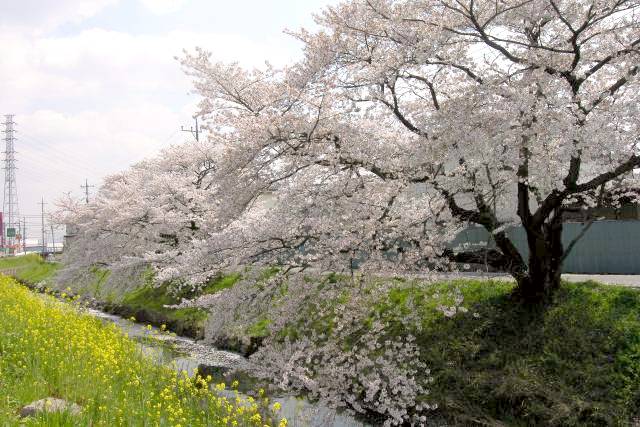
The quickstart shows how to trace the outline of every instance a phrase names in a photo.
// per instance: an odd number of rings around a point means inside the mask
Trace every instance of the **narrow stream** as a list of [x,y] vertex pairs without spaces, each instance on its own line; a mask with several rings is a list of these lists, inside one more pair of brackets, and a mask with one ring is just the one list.
[[[192,339],[163,333],[156,327],[149,328],[118,316],[105,313],[99,310],[87,309],[87,313],[108,322],[112,322],[118,326],[131,338],[138,342],[142,351],[158,363],[174,367],[178,371],[187,371],[191,376],[196,368],[201,372],[212,375],[217,381],[228,381],[223,374],[234,369],[239,369],[241,388],[243,383],[250,387],[250,377],[243,378],[241,369],[246,360],[243,356],[231,352],[219,350],[209,346],[201,344]],[[273,402],[279,402],[282,406],[280,413],[281,417],[287,418],[290,427],[368,427],[371,426],[345,413],[340,413],[335,410],[320,404],[311,402],[302,397],[292,396],[269,396]]]

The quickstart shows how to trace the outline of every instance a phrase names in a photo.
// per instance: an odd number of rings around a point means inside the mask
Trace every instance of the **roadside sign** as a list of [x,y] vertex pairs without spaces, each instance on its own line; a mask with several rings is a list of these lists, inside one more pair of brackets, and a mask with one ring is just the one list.
[[11,227],[8,227],[6,230],[6,236],[9,237],[15,237],[16,235],[16,229]]

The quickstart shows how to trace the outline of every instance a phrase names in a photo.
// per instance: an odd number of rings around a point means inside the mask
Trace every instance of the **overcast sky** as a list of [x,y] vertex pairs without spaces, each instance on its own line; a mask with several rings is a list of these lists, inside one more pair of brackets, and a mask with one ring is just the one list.
[[286,28],[312,27],[312,14],[333,0],[28,0],[16,1],[0,0],[0,114],[16,114],[17,185],[21,214],[35,215],[40,213],[39,199],[44,196],[48,209],[66,191],[80,197],[85,178],[97,186],[104,176],[118,171],[168,145],[178,143],[190,135],[179,131],[181,125],[190,126],[198,98],[190,93],[190,82],[174,57],[197,46],[210,50],[216,59],[239,62],[247,66],[260,66],[266,59],[277,66],[300,57],[301,45],[281,31]]

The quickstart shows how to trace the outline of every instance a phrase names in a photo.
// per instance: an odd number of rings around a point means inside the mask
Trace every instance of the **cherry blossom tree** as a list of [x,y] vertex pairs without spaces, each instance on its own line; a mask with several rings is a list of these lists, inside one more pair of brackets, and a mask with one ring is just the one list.
[[[182,144],[107,180],[95,201],[88,205],[66,203],[67,220],[75,223],[80,231],[70,258],[109,263],[135,260],[154,264],[163,279],[178,277],[199,284],[222,269],[263,264],[336,271],[402,272],[447,269],[454,263],[487,262],[514,275],[519,295],[528,300],[544,299],[559,287],[562,264],[575,242],[564,247],[561,241],[564,212],[638,198],[638,179],[633,170],[640,167],[638,139],[638,65],[640,38],[638,0],[524,0],[515,2],[456,0],[352,0],[324,10],[316,17],[320,30],[291,33],[304,44],[305,58],[280,70],[268,65],[255,71],[217,62],[201,49],[186,55],[182,62],[202,100],[201,108],[208,130],[206,142]],[[470,224],[486,228],[496,246],[474,251],[450,247],[455,236]],[[509,236],[508,228],[521,225],[527,234],[529,257],[524,259]]]
[[[421,424],[428,384],[413,381],[420,349],[412,342],[388,342],[384,323],[363,335],[361,345],[344,355],[342,343],[370,317],[369,308],[398,284],[368,285],[366,280],[308,283],[314,272],[359,270],[373,274],[436,271],[480,260],[510,273],[517,282],[517,295],[527,302],[546,300],[560,285],[561,264],[576,242],[562,246],[564,213],[638,198],[640,183],[634,169],[640,168],[639,119],[640,0],[350,0],[324,10],[316,17],[320,30],[292,32],[304,45],[304,59],[287,67],[246,70],[236,64],[219,63],[202,49],[186,55],[181,62],[192,77],[207,129],[205,141],[180,144],[107,179],[92,203],[63,202],[59,221],[73,224],[77,232],[65,256],[74,265],[149,263],[157,269],[159,281],[176,278],[198,286],[222,270],[278,265],[286,267],[269,283],[246,280],[199,302],[212,311],[208,337],[255,320],[255,310],[270,306],[270,336],[253,360],[265,375],[293,389],[305,389],[336,404],[362,412],[376,411],[391,422]],[[452,248],[451,241],[468,226],[484,227],[496,245],[479,250]],[[314,338],[313,314],[336,316],[341,332]],[[311,335],[302,340],[281,342],[279,332],[298,319]],[[525,229],[529,258],[522,257],[507,230],[516,225]],[[440,308],[447,317],[460,311],[461,296],[453,295],[454,306]],[[313,270],[306,276],[286,277],[289,270]],[[345,304],[322,304],[342,300],[346,283],[351,283]],[[403,321],[418,325],[423,320],[402,314]],[[374,358],[379,346],[384,346],[385,357]]]
[[58,202],[57,221],[71,227],[72,235],[65,250],[65,259],[71,268],[81,269],[91,265],[156,264],[163,265],[165,274],[170,278],[176,264],[180,263],[182,253],[190,249],[207,236],[210,227],[215,227],[214,212],[215,205],[212,176],[216,167],[214,161],[215,155],[210,144],[188,142],[164,150],[156,157],[145,160],[134,165],[126,171],[107,177],[94,199],[88,204],[66,197]]
[[[305,59],[284,69],[244,70],[236,64],[220,64],[200,49],[182,60],[203,100],[201,109],[207,120],[211,141],[220,147],[216,199],[230,207],[226,220],[198,247],[196,259],[215,265],[281,262],[301,267],[350,268],[355,261],[363,270],[422,270],[439,266],[439,262],[468,262],[485,257],[493,266],[507,270],[517,281],[517,293],[528,301],[544,299],[559,287],[562,263],[573,245],[562,245],[563,213],[568,209],[585,209],[597,205],[605,193],[631,197],[639,181],[632,171],[640,166],[638,142],[639,1],[635,0],[521,0],[512,2],[479,0],[352,0],[324,10],[316,18],[321,30],[292,33],[305,45]],[[491,234],[497,248],[473,252],[455,251],[446,246],[459,230],[471,224],[482,226]],[[506,229],[518,225],[525,229],[529,251],[528,260],[519,253]],[[269,193],[269,207],[258,202]]]

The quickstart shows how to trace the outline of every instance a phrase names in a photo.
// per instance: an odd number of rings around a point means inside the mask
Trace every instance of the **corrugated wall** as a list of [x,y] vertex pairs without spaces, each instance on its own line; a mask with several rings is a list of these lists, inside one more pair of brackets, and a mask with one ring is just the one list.
[[[565,262],[563,271],[567,273],[606,274],[640,274],[640,221],[606,220],[593,223],[587,232],[575,246]],[[453,246],[461,248],[464,244],[476,248],[479,242],[488,241],[489,235],[482,227],[474,227],[461,232],[454,241]],[[524,258],[528,257],[528,251],[525,233],[521,227],[511,229],[507,232]],[[583,230],[583,223],[565,223],[563,230],[563,241],[565,248]],[[493,247],[494,243],[490,240],[489,245]]]

